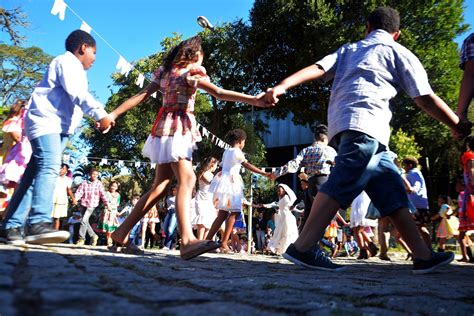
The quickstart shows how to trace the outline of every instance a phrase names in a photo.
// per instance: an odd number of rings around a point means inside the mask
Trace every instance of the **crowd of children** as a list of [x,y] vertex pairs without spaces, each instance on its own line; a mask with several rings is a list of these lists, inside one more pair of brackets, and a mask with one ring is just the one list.
[[[379,226],[365,217],[388,217],[413,260],[415,274],[427,273],[452,261],[455,254],[445,251],[446,241],[452,236],[458,236],[464,261],[470,260],[468,231],[474,229],[473,170],[473,136],[468,137],[462,159],[465,188],[456,214],[446,198],[440,197],[438,214],[430,217],[425,184],[414,160],[404,160],[405,176],[401,177],[388,148],[391,112],[389,101],[402,89],[429,115],[448,126],[456,138],[463,139],[470,133],[472,123],[467,121],[467,108],[474,94],[471,82],[474,39],[471,35],[463,45],[461,63],[464,73],[457,113],[453,112],[431,89],[425,70],[416,56],[396,42],[400,35],[400,18],[397,11],[387,6],[372,11],[367,19],[365,39],[342,46],[336,52],[297,72],[261,94],[253,96],[220,88],[211,83],[202,64],[204,56],[200,38],[196,36],[181,42],[167,53],[149,85],[108,114],[88,91],[86,72],[95,60],[96,44],[91,35],[81,30],[73,31],[66,40],[66,53],[54,59],[45,77],[32,94],[28,111],[24,112],[25,134],[32,148],[31,158],[11,200],[0,230],[0,241],[12,244],[61,242],[69,238],[69,233],[51,227],[51,218],[61,219],[67,208],[67,194],[79,206],[81,218],[76,245],[99,244],[99,232],[105,234],[105,244],[115,250],[122,248],[129,253],[142,253],[146,243],[153,247],[164,237],[162,247],[169,250],[178,244],[181,257],[186,260],[217,249],[225,254],[245,250],[244,183],[240,175],[240,167],[275,180],[280,174],[269,174],[249,163],[242,152],[247,138],[243,130],[235,129],[228,133],[229,148],[223,153],[221,170],[215,175],[217,160],[211,159],[203,165],[197,179],[193,169],[192,154],[201,138],[194,115],[194,104],[198,88],[221,100],[245,103],[262,108],[273,107],[288,90],[310,80],[334,79],[328,110],[328,126],[322,126],[309,154],[282,169],[282,173],[289,172],[308,157],[322,150],[321,161],[310,164],[314,169],[309,180],[303,223],[298,231],[298,222],[293,213],[296,196],[285,184],[278,184],[278,209],[264,226],[263,218],[257,221],[259,234],[257,249],[283,255],[289,261],[309,268],[336,271],[344,269],[324,255],[324,246],[330,247],[332,257],[336,257],[339,250],[345,249],[348,255],[359,253],[358,259],[363,260],[376,255],[379,250],[375,244],[372,229]],[[73,196],[60,164],[62,151],[84,113],[98,121],[97,128],[105,133],[112,128],[120,115],[137,106],[158,91],[162,93],[162,104],[142,153],[157,165],[153,186],[125,211],[120,206],[119,182],[110,181],[107,193],[93,168],[87,179],[81,183]],[[439,252],[432,252],[429,228],[430,220],[440,220],[438,230]],[[350,224],[339,213],[352,204]],[[104,208],[97,220],[91,220],[101,200]],[[77,212],[68,221],[72,227],[78,220]],[[137,245],[137,231],[141,231],[141,250]],[[192,197],[197,182],[198,186],[196,202]],[[352,227],[350,232],[341,227]],[[215,239],[219,231],[219,244]]]

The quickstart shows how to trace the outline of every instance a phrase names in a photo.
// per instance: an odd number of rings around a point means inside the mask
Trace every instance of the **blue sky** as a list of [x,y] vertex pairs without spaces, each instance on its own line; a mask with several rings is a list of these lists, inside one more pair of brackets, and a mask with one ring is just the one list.
[[[24,45],[31,46],[38,46],[50,55],[55,56],[64,53],[64,40],[71,31],[79,28],[83,20],[87,23],[129,62],[139,59],[159,51],[161,40],[175,32],[182,34],[186,37],[192,36],[201,30],[196,21],[197,16],[204,15],[214,24],[233,21],[240,18],[247,19],[254,0],[202,0],[198,1],[156,0],[64,0],[82,19],[82,21],[67,8],[64,22],[49,13],[55,0],[2,0],[2,6],[8,9],[20,6],[27,15],[31,25],[29,29],[22,32],[27,36],[28,42]],[[105,103],[110,95],[110,89],[106,87],[111,84],[110,75],[114,72],[119,55],[92,31],[97,41],[97,59],[93,67],[88,71],[89,89],[97,95],[100,101]],[[474,1],[466,0],[467,8],[465,12],[465,21],[474,26]],[[5,33],[0,33],[0,40],[8,42]],[[456,40],[460,44],[465,35]]]

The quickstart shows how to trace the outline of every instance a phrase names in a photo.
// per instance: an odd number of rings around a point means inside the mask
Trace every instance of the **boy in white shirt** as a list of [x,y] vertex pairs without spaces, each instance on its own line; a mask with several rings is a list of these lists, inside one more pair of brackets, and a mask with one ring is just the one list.
[[62,242],[69,238],[69,232],[55,230],[51,225],[51,211],[53,207],[53,194],[61,163],[61,155],[69,137],[81,121],[84,113],[99,122],[98,128],[106,133],[113,123],[108,117],[103,105],[94,99],[88,91],[88,83],[86,72],[94,63],[96,56],[96,42],[90,34],[81,30],[75,30],[66,39],[66,53],[53,59],[43,79],[33,92],[30,100],[29,110],[25,120],[25,132],[32,145],[33,154],[22,179],[12,198],[0,231],[0,242],[17,245],[27,242],[37,244]]

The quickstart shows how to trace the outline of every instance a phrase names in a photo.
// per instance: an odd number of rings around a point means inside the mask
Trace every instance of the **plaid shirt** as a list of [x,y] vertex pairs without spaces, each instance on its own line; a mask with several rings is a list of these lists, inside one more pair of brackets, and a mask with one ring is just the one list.
[[337,154],[333,148],[329,146],[324,146],[316,142],[310,146],[305,148],[298,154],[296,158],[290,161],[284,166],[278,169],[276,172],[277,178],[288,173],[296,173],[300,168],[305,167],[304,171],[309,177],[320,174],[327,175],[330,173],[330,168]]
[[474,33],[471,33],[464,41],[461,48],[460,55],[460,68],[464,70],[465,63],[470,60],[474,60]]
[[327,56],[316,63],[326,72],[324,80],[334,78],[332,86],[328,110],[328,136],[329,140],[341,132],[349,130],[362,132],[376,139],[384,145],[388,145],[390,136],[390,121],[392,117],[389,101],[396,96],[401,88],[412,98],[434,93],[430,86],[426,72],[417,57],[406,48],[395,42],[390,34],[383,30],[379,29],[373,31],[364,39],[355,43],[344,45],[334,53]]
[[162,74],[163,69],[161,67],[154,72],[153,82],[159,85],[163,100],[162,106],[156,118],[151,134],[156,137],[167,136],[172,136],[176,133],[186,134],[190,131],[194,142],[202,140],[201,138],[193,112],[194,108],[198,79],[208,79],[205,68],[203,67],[196,67],[189,70],[184,68],[173,67],[169,73]]
[[81,206],[88,208],[97,207],[101,199],[105,206],[108,206],[108,203],[103,185],[100,181],[97,180],[93,182],[87,181],[83,181],[75,193],[75,198],[77,201],[81,200]]

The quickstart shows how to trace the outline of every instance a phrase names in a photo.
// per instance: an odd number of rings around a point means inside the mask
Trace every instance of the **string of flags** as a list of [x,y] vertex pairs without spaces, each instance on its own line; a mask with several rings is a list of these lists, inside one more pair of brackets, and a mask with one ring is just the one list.
[[[66,9],[70,10],[82,23],[81,24],[80,29],[90,34],[92,31],[114,51],[119,57],[116,66],[117,71],[119,72],[127,78],[129,74],[134,68],[133,64],[129,63],[118,51],[95,30],[80,16],[63,0],[55,0],[53,6],[51,10],[51,14],[55,16],[58,15],[58,18],[62,21],[64,21],[66,13]],[[205,137],[210,138],[212,143],[220,148],[227,149],[231,146],[211,132],[205,127],[198,123],[198,127],[201,133]],[[135,83],[138,87],[143,88],[146,78],[142,73],[139,73],[137,79]],[[156,92],[151,95],[154,98],[158,97]]]

